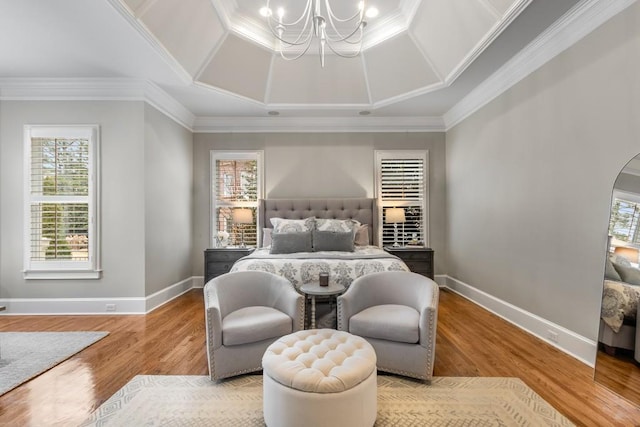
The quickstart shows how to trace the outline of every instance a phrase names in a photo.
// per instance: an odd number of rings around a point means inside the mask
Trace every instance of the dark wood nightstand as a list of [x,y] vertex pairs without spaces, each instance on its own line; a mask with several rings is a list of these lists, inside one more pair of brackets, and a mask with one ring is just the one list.
[[395,247],[385,246],[384,250],[392,254],[397,256],[404,261],[411,271],[425,276],[434,279],[434,267],[433,262],[434,252],[432,248],[418,247],[411,247],[407,246],[403,247]]
[[205,266],[204,281],[205,284],[213,278],[226,273],[230,270],[235,261],[253,252],[255,248],[226,247],[228,248],[214,248],[206,249],[204,253],[204,262]]

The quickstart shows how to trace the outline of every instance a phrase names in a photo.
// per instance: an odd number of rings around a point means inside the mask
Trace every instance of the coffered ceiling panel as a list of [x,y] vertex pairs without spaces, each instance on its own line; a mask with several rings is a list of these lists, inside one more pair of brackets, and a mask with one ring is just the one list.
[[264,102],[272,53],[250,42],[230,34],[223,42],[211,60],[203,70],[197,80],[208,85],[222,89],[260,102]]
[[456,0],[432,0],[430,1],[423,1],[411,25],[411,33],[422,49],[428,56],[438,71],[441,77],[445,79],[463,65],[464,58],[471,54],[476,46],[489,32],[493,25],[497,22],[497,18],[482,1]]
[[190,75],[194,76],[205,62],[215,46],[225,34],[225,30],[216,13],[210,0],[156,0],[145,10],[139,18],[143,23]]
[[500,16],[503,16],[511,7],[515,2],[512,0],[486,0],[489,5],[493,7]]
[[369,84],[374,103],[382,101],[388,98],[393,98],[418,89],[422,89],[441,82],[439,78],[420,50],[408,35],[404,34],[367,50],[365,54],[365,59]]
[[270,87],[267,102],[271,104],[366,104],[370,103],[364,76],[362,58],[341,58],[333,56],[327,58],[325,68],[320,67],[319,55],[313,54],[308,54],[302,58],[294,61],[286,61],[275,55],[270,75]]

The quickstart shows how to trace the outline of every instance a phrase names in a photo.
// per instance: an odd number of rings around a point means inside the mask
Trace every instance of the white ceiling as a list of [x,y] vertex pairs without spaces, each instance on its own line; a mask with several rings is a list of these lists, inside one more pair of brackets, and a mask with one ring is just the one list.
[[[310,52],[298,61],[283,61],[273,49],[273,41],[257,11],[265,3],[260,0],[0,0],[0,78],[128,78],[153,82],[200,119],[223,117],[267,117],[268,111],[277,110],[282,117],[356,117],[365,109],[378,118],[409,117],[440,118],[474,88],[576,4],[577,0],[369,0],[366,4],[375,6],[382,12],[366,26],[364,53],[352,60],[328,55],[325,68],[320,68],[317,54]],[[343,5],[347,0],[332,0]]]

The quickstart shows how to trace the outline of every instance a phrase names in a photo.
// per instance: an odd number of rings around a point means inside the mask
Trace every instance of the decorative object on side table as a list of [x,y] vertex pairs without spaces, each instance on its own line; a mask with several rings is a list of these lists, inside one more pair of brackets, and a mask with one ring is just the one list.
[[226,273],[229,272],[233,264],[239,259],[250,254],[255,248],[224,247],[226,248],[211,248],[204,251],[205,278],[204,283],[206,283],[213,278]]
[[329,274],[325,272],[321,272],[320,274],[319,272],[319,285],[322,287],[327,287],[329,284]]
[[221,230],[217,232],[216,237],[216,247],[221,248],[228,246],[228,243],[229,233],[223,230]]
[[388,246],[383,248],[388,252],[400,258],[408,266],[411,271],[433,279],[434,279],[434,260],[433,262],[434,253],[434,249],[418,246],[412,246],[396,247]]

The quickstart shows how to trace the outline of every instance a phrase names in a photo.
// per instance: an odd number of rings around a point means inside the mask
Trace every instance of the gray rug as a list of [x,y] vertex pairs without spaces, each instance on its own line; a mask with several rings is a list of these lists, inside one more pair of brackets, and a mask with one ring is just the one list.
[[106,336],[109,332],[0,332],[0,395],[5,393],[65,360],[87,347]]
[[[574,425],[518,378],[444,377],[435,378],[430,385],[420,382],[389,375],[378,375],[378,412],[376,426],[567,426]],[[95,411],[82,426],[235,426],[264,426],[262,407],[262,375],[247,375],[216,383],[211,382],[207,376],[136,376]]]

